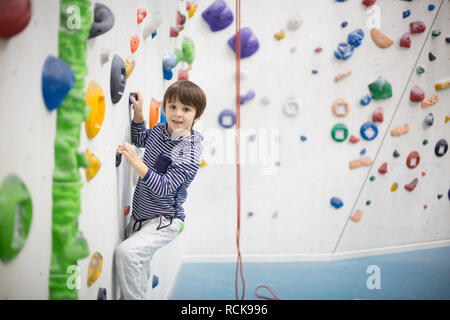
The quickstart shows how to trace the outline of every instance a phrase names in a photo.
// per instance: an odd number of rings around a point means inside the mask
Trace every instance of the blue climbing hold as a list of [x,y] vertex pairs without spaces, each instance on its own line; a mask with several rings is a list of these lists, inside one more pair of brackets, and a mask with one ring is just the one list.
[[157,35],[157,31],[156,30],[152,33],[151,37],[152,35],[152,39]]
[[42,75],[42,90],[44,101],[48,110],[51,111],[59,107],[67,94],[75,85],[75,77],[74,72],[66,62],[58,58],[52,56],[48,56],[44,64]]
[[428,6],[428,10],[431,11],[433,11],[435,9],[435,5],[431,4]]
[[360,133],[361,135],[364,139],[369,141],[375,139],[378,134],[378,129],[376,125],[372,122],[367,122],[363,124],[360,129]]
[[332,197],[330,201],[330,204],[337,209],[341,208],[343,205],[343,204],[342,200],[336,197]]
[[152,289],[156,287],[159,283],[159,280],[158,276],[154,275],[153,274],[152,283]]
[[353,46],[348,44],[344,42],[340,43],[339,43],[337,48],[334,53],[335,57],[340,60],[345,60],[352,56],[353,52]]
[[173,76],[172,70],[177,64],[177,57],[175,53],[165,53],[163,56],[163,71],[164,79],[167,80],[171,80]]
[[234,126],[235,122],[235,115],[233,111],[229,109],[224,109],[219,115],[219,123],[222,127],[226,128],[230,128]]
[[404,19],[410,16],[411,12],[410,10],[407,10],[403,12],[403,19]]
[[132,95],[136,101],[137,99],[137,95],[134,93],[130,93],[129,98],[129,105],[131,106],[133,104],[131,99]]
[[302,136],[299,138],[303,141],[306,141],[307,139],[307,137],[306,136]]
[[357,29],[348,34],[347,41],[352,47],[354,47],[355,48],[359,46],[360,46],[364,37],[364,33],[362,29]]
[[366,153],[366,149],[364,148],[360,151],[360,155],[365,155]]
[[163,123],[167,123],[166,117],[163,112],[163,106],[161,106],[160,113],[160,122]]
[[361,105],[366,106],[370,103],[372,99],[370,94],[365,95],[367,96],[362,97],[360,101]]

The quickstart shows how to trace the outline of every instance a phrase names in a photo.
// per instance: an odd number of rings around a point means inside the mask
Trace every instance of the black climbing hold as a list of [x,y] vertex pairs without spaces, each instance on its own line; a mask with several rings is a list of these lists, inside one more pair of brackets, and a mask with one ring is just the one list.
[[90,30],[89,39],[96,37],[105,33],[113,27],[114,23],[114,16],[111,10],[106,6],[100,3],[95,3],[94,12],[94,20]]
[[116,158],[115,165],[116,167],[120,166],[122,158],[122,154],[120,154],[117,150],[116,153]]
[[441,199],[443,195],[442,194],[438,194],[437,197],[439,199]]
[[99,288],[97,298],[97,300],[107,300],[107,297],[106,288]]
[[445,38],[446,43],[450,43],[450,36],[448,37]]
[[112,102],[115,103],[119,102],[123,95],[126,83],[126,70],[124,61],[116,53],[113,58],[111,66],[110,85],[110,90]]
[[434,117],[432,113],[430,113],[426,116],[425,121],[425,122],[428,126],[432,126],[434,122]]
[[394,157],[396,158],[400,156],[399,152],[396,150],[395,150],[393,154]]
[[430,61],[434,61],[436,58],[437,57],[433,55],[432,52],[429,52],[428,56],[429,60]]
[[448,148],[448,144],[446,140],[444,139],[442,139],[438,141],[435,147],[435,152],[436,156],[441,157],[447,152]]

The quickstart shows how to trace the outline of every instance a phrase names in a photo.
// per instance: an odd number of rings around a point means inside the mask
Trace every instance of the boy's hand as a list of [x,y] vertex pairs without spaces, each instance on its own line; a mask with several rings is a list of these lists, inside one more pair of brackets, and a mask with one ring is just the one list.
[[132,93],[136,94],[137,98],[137,101],[133,96],[129,97],[133,104],[134,114],[134,120],[132,120],[136,123],[139,123],[144,121],[143,110],[143,97],[141,92],[137,90],[138,91],[133,91],[129,92]]
[[129,143],[125,143],[123,144],[118,146],[118,150],[117,148],[118,153],[124,155],[127,161],[137,172],[141,178],[144,178],[148,170],[148,168],[144,163],[139,157],[136,152],[134,147],[130,144]]

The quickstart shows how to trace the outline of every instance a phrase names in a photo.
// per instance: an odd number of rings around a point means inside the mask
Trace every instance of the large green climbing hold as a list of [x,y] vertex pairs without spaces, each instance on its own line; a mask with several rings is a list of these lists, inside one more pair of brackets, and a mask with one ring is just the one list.
[[376,81],[368,85],[372,98],[376,100],[384,99],[387,98],[392,97],[392,88],[390,83],[380,76],[376,79]]
[[25,185],[17,175],[8,175],[5,179],[0,187],[0,258],[3,262],[7,262],[15,258],[21,250],[27,239],[30,228],[32,217],[32,204],[31,197]]
[[177,63],[181,62],[179,61],[184,61],[191,65],[194,59],[195,53],[195,47],[193,42],[191,38],[187,37],[183,37],[182,47],[182,51],[176,48],[175,53],[177,57]]

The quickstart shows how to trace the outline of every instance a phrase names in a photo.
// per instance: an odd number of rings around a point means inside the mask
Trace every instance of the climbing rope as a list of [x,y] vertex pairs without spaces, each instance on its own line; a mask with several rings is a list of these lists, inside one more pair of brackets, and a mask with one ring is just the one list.
[[[236,142],[236,152],[237,186],[237,223],[236,242],[238,254],[237,257],[235,277],[235,292],[236,300],[239,300],[238,295],[238,272],[240,273],[243,289],[241,300],[243,300],[245,295],[245,282],[243,274],[242,258],[240,250],[240,208],[240,156],[240,132],[239,134],[240,126],[240,65],[241,41],[240,32],[241,28],[240,26],[241,18],[240,13],[241,5],[240,0],[236,0],[236,34],[235,43],[236,65]],[[273,300],[280,300],[268,286],[264,285],[261,285],[255,288],[255,295],[258,297]],[[267,289],[272,293],[273,297],[262,296],[257,293],[257,290],[262,287]]]

